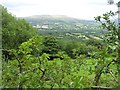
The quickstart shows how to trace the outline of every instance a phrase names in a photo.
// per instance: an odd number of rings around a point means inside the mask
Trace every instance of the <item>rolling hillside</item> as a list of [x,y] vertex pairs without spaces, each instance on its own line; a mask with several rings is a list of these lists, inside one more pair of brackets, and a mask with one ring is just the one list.
[[92,21],[88,20],[82,20],[75,18],[70,17],[62,15],[33,15],[35,16],[24,17],[20,17],[26,19],[28,21],[33,25],[49,24],[53,24],[57,23],[64,24],[77,24],[75,25],[82,23],[80,24],[89,25],[97,25],[97,23],[96,22],[91,20]]
[[69,17],[62,15],[36,15],[32,16],[26,17],[21,17],[25,19],[33,25],[33,27],[38,28],[38,33],[41,35],[46,35],[61,36],[67,36],[65,35],[69,36],[67,35],[80,37],[81,35],[85,37],[85,36],[88,37],[103,37],[103,34],[106,32],[102,30],[98,27],[99,25],[99,23],[95,23],[97,22],[90,20],[92,21],[88,20],[82,20],[70,17]]

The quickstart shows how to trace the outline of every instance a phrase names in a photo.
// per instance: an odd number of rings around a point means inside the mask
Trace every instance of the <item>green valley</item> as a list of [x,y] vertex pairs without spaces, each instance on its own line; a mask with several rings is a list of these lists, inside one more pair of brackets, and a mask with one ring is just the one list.
[[[115,14],[111,12],[102,15],[95,18],[95,21],[85,20],[80,20],[75,18],[69,17],[62,15],[38,15],[27,17],[16,17],[12,16],[4,6],[0,5],[2,9],[2,47],[1,51],[2,57],[2,80],[0,80],[2,83],[1,88],[15,88],[19,89],[30,88],[44,89],[67,88],[87,89],[91,90],[106,89],[111,90],[114,88],[118,88],[119,79],[118,72],[118,64],[119,66],[118,57],[118,53],[119,49],[118,46],[120,45],[119,40],[118,26],[110,20],[110,17]],[[105,19],[104,22],[100,19]]]

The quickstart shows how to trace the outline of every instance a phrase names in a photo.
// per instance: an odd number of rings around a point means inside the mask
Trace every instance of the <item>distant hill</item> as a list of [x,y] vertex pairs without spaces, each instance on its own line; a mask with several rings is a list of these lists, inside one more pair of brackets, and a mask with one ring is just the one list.
[[34,26],[32,27],[38,28],[38,32],[39,34],[45,36],[43,35],[48,35],[61,36],[66,37],[70,35],[70,36],[77,37],[81,37],[81,35],[88,37],[91,37],[92,34],[92,38],[94,36],[102,37],[105,32],[102,29],[101,31],[99,27],[98,29],[98,24],[100,24],[96,22],[91,20],[82,20],[75,18],[70,17],[62,15],[33,15],[35,16],[24,17],[20,17],[23,18],[29,22]]
[[41,24],[45,23],[43,24],[55,23],[64,23],[68,24],[72,23],[76,24],[77,23],[92,24],[94,23],[95,25],[95,22],[91,20],[92,21],[88,20],[82,20],[75,18],[70,17],[63,15],[33,15],[35,16],[21,17],[22,18],[23,18],[30,22],[32,25]]

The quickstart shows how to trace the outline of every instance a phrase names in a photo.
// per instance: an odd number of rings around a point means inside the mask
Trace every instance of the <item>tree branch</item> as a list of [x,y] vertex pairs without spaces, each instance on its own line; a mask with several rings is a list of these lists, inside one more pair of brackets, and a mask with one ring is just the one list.
[[117,84],[118,82],[114,75],[113,74],[112,70],[109,71],[111,72],[109,72],[114,79]]
[[113,88],[100,86],[92,86],[91,88],[95,90],[113,90]]
[[[102,69],[95,75],[94,80],[94,84],[97,86],[101,75],[103,72],[104,67],[102,67]],[[105,67],[107,67],[108,68],[112,62],[116,62],[117,61],[113,59],[113,60],[108,63]]]

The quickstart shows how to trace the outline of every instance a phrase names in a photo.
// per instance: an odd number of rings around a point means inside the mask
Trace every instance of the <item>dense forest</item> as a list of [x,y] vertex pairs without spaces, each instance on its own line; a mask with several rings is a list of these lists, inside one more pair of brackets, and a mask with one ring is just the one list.
[[[119,71],[117,67],[119,66],[118,57],[120,50],[118,47],[119,45],[120,35],[118,27],[116,23],[111,21],[110,17],[115,15],[113,12],[109,12],[95,18],[96,22],[91,22],[88,26],[85,20],[83,23],[77,20],[73,19],[73,23],[68,19],[64,19],[64,22],[57,20],[50,21],[46,24],[41,18],[38,22],[33,19],[34,23],[25,18],[17,18],[10,13],[4,6],[0,5],[2,9],[2,81],[2,88],[106,88],[108,89],[113,88],[117,88],[119,83],[118,78]],[[50,25],[49,28],[44,27],[40,28],[33,27],[39,25]],[[97,27],[101,24],[101,28]],[[104,22],[101,20],[104,19]],[[84,27],[85,25],[86,23],[86,27]]]

